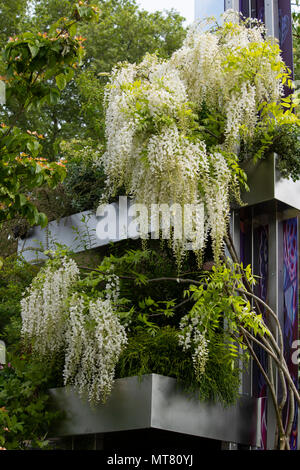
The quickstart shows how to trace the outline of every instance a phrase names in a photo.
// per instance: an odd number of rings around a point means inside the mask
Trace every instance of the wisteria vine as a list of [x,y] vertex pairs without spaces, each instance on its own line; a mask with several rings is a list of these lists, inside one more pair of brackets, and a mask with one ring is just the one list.
[[[266,38],[265,29],[259,22],[250,24],[238,20],[234,12],[226,12],[223,26],[206,29],[197,24],[191,27],[182,47],[168,60],[161,60],[155,55],[147,55],[140,64],[122,64],[114,69],[105,95],[106,111],[106,151],[101,158],[107,178],[107,197],[115,195],[121,187],[138,203],[145,204],[149,210],[152,204],[203,204],[205,211],[198,225],[195,219],[186,222],[194,225],[200,241],[194,244],[199,252],[204,248],[209,234],[212,240],[215,262],[219,261],[227,228],[232,194],[239,199],[240,184],[245,184],[246,176],[238,164],[238,148],[241,140],[252,139],[258,127],[268,128],[275,123],[293,122],[295,118],[291,110],[280,111],[279,103],[284,93],[283,82],[290,83],[289,72],[282,59],[278,45]],[[184,233],[181,241],[174,240],[173,251],[185,253],[187,239]],[[148,227],[146,221],[141,230],[142,237],[147,238]],[[271,107],[274,118],[270,120]]]

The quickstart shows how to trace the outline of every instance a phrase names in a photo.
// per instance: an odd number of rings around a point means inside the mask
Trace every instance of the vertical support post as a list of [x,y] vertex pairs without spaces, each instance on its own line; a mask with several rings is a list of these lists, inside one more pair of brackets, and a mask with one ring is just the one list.
[[6,347],[4,341],[0,340],[0,365],[2,365],[6,364]]
[[239,0],[224,0],[224,9],[225,11],[231,9],[236,11],[240,11],[240,7],[239,2],[240,4]]
[[279,37],[279,28],[278,7],[278,0],[265,0],[265,24],[268,36],[274,37],[278,39]]
[[[252,211],[246,210],[244,214],[240,214],[240,209],[232,212],[230,223],[230,230],[233,243],[239,259],[245,266],[249,264],[253,265],[252,255],[253,251],[252,246],[252,233],[253,229],[252,224]],[[250,359],[250,363],[248,369],[243,372],[241,377],[240,392],[243,395],[252,396],[252,359]],[[229,252],[225,254],[229,257]]]
[[[279,317],[279,296],[278,298],[279,290],[279,267],[282,263],[282,258],[279,260],[280,251],[282,255],[282,250],[280,250],[280,241],[278,216],[275,202],[275,208],[270,215],[269,230],[269,261],[268,284],[269,295],[268,296],[268,303],[273,310]],[[267,449],[273,449],[274,447],[276,424],[276,416],[270,393],[268,393],[267,408]],[[273,321],[269,321],[269,327],[276,338],[276,328]],[[276,391],[278,387],[277,379],[277,374],[273,373],[275,389]],[[268,368],[273,367],[273,364],[269,360]]]
[[[283,241],[282,245],[283,249],[283,281],[281,286],[283,298],[283,309],[282,316],[285,353],[285,358],[293,381],[298,389],[298,370],[299,364],[293,360],[293,345],[299,339],[298,324],[298,304],[299,287],[298,266],[299,265],[298,258],[299,254],[298,249],[299,236],[298,231],[298,218],[293,217],[286,220],[282,223]],[[297,449],[298,431],[298,408],[296,404],[296,411],[291,430],[290,447],[293,451]],[[287,423],[291,404],[289,396],[284,412],[284,422],[287,427]]]

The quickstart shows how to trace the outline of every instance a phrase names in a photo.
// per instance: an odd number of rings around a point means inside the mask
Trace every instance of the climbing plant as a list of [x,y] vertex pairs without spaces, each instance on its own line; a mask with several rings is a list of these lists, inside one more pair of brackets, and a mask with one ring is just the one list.
[[[293,87],[290,72],[281,58],[279,46],[266,36],[264,26],[258,22],[240,21],[234,12],[227,12],[222,26],[213,24],[210,29],[203,29],[197,24],[190,29],[182,47],[174,53],[169,60],[161,60],[155,55],[147,55],[140,64],[122,64],[114,69],[106,93],[106,136],[107,148],[101,158],[107,178],[107,190],[109,195],[114,194],[122,187],[135,201],[149,208],[154,204],[177,204],[182,208],[189,204],[198,204],[198,216],[176,213],[175,218],[186,218],[185,222],[195,226],[194,250],[203,251],[209,232],[212,242],[215,260],[219,261],[224,237],[226,233],[231,197],[235,197],[240,203],[239,188],[247,187],[245,174],[240,165],[240,157],[257,162],[275,142],[274,136],[283,127],[299,126],[299,120],[293,112],[296,104],[291,97],[284,97],[284,86]],[[173,237],[174,252],[184,252],[187,237],[181,235]],[[299,176],[298,167],[291,167],[284,155],[280,163],[286,175]],[[146,219],[141,225],[141,236],[147,239],[148,223]]]

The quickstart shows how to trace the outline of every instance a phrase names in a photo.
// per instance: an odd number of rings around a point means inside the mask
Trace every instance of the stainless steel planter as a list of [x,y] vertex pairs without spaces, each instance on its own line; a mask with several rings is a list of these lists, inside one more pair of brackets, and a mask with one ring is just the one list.
[[104,433],[142,429],[157,429],[241,444],[256,446],[258,436],[256,432],[257,426],[258,400],[248,397],[241,397],[235,406],[224,408],[219,404],[212,404],[200,402],[194,394],[187,394],[177,383],[175,379],[155,374],[143,375],[141,380],[137,377],[133,377],[116,380],[111,396],[106,403],[93,408],[85,401],[81,400],[72,388],[63,388],[51,389],[50,393],[56,407],[66,412],[66,417],[53,434],[57,437]]
[[256,165],[250,164],[243,167],[246,172],[248,177],[248,184],[250,188],[250,192],[244,193],[242,196],[243,201],[248,205],[252,205],[275,200],[285,204],[293,208],[300,210],[300,181],[295,182],[290,179],[282,178],[279,171],[276,168],[276,155],[274,154],[267,159],[259,161]]

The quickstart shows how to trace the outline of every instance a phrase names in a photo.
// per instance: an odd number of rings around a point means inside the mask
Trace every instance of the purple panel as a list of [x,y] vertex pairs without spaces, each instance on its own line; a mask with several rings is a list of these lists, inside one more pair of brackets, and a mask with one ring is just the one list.
[[[298,222],[296,217],[283,223],[284,260],[284,284],[283,288],[284,300],[284,337],[285,357],[290,372],[294,382],[298,389],[298,364],[292,363],[292,355],[293,351],[292,346],[294,341],[298,339]],[[298,409],[296,409],[292,432],[290,445],[292,450],[297,450],[298,413]],[[286,421],[289,413],[289,401],[284,411]]]
[[[292,27],[291,0],[278,0],[279,35],[279,42],[282,53],[283,60],[293,73],[293,48]],[[263,22],[265,19],[265,13],[264,0],[244,0],[240,0],[239,7],[242,14],[246,17],[250,17],[256,18]]]
[[264,22],[265,20],[265,11],[264,0],[256,0],[256,16],[260,21]]
[[260,21],[264,21],[264,0],[251,0],[251,5],[249,1],[250,0],[240,0],[240,10],[243,15],[243,16],[248,17],[256,18],[260,20]]
[[[268,226],[260,226],[255,232],[255,246],[258,246],[258,259],[256,263],[257,267],[257,275],[259,276],[259,280],[256,291],[257,295],[263,300],[267,302],[268,292],[268,240],[269,236],[268,231]],[[267,396],[267,385],[263,376],[254,362],[253,367],[253,394],[258,398],[263,398],[262,403],[261,414],[261,443],[260,448],[264,450],[267,448],[267,400],[263,399]],[[261,348],[255,346],[255,352],[265,371],[268,367],[267,355]],[[262,312],[263,316],[265,315],[264,309]]]
[[291,69],[293,74],[293,50],[292,27],[291,4],[291,0],[278,0],[279,16],[279,41],[280,47],[282,51],[282,56],[287,66]]
[[240,0],[240,11],[243,15],[244,16],[248,18],[250,16],[249,7],[249,0]]

